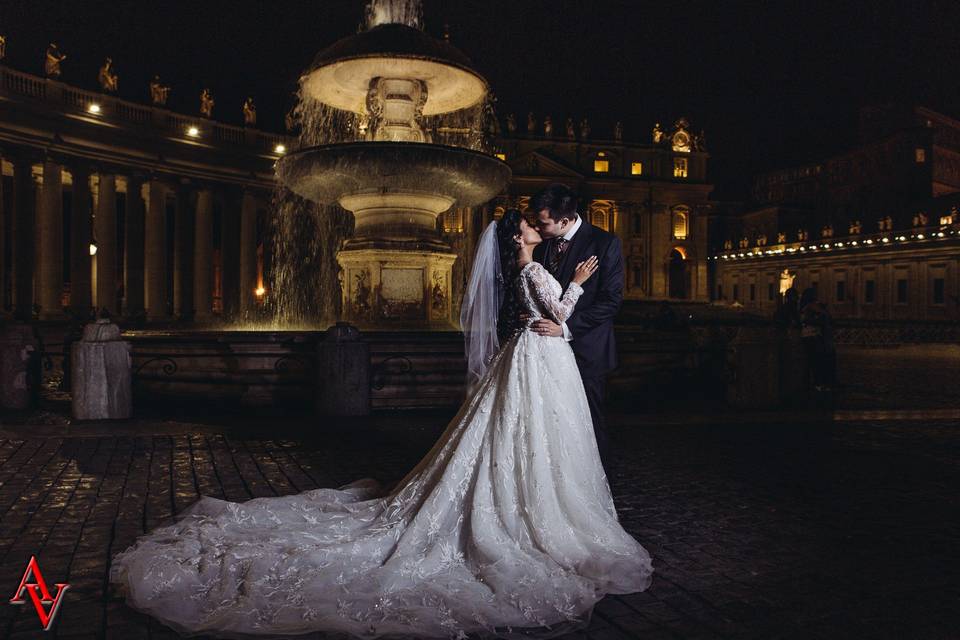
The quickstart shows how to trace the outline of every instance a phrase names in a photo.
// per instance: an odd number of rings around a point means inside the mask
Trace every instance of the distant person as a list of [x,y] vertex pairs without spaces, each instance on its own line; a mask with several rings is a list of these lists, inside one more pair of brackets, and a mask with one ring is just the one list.
[[819,392],[832,390],[834,384],[836,356],[831,317],[825,305],[818,300],[816,288],[808,287],[801,296],[799,305],[801,336],[809,367],[809,378],[815,391]]

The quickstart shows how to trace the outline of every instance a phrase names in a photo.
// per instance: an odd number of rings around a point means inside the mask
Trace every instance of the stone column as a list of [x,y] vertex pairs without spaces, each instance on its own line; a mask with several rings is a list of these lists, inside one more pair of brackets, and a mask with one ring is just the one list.
[[62,166],[48,159],[43,163],[43,175],[37,217],[40,239],[38,247],[38,294],[40,310],[39,317],[44,320],[63,318],[63,311],[61,301],[63,286],[63,221]]
[[174,314],[178,320],[190,320],[193,316],[192,278],[193,258],[193,214],[190,207],[190,193],[187,188],[182,187],[177,190],[176,197],[174,252],[174,277],[173,288]]
[[118,315],[117,294],[117,254],[116,183],[114,174],[99,173],[97,212],[95,218],[95,237],[97,241],[96,270],[97,309],[106,309],[112,317]]
[[92,304],[91,256],[88,249],[92,238],[91,231],[91,198],[89,169],[83,165],[77,165],[71,168],[72,182],[71,207],[70,274],[71,280],[70,293],[71,311],[85,319],[89,316]]
[[145,259],[144,269],[146,314],[148,320],[168,320],[167,297],[167,263],[166,186],[156,179],[152,179],[149,183],[148,203],[145,216],[144,249]]
[[145,260],[144,250],[145,238],[145,213],[142,192],[144,180],[140,174],[132,174],[127,179],[127,187],[125,213],[125,231],[123,275],[124,288],[124,315],[129,318],[141,317],[144,312],[144,282]]
[[12,224],[12,249],[14,316],[17,320],[28,321],[32,319],[35,233],[34,214],[35,200],[33,179],[31,174],[32,164],[29,159],[19,158],[14,161],[13,205],[14,213]]
[[213,195],[210,189],[198,190],[195,212],[193,291],[195,315],[194,319],[199,322],[208,322],[213,319],[212,306],[213,264]]
[[239,210],[240,200],[237,193],[230,192],[224,196],[220,224],[220,240],[221,288],[223,304],[223,319],[235,319],[238,313],[240,292],[239,288],[240,252],[240,219]]
[[248,190],[244,190],[242,197],[240,217],[240,285],[240,313],[245,317],[254,311],[256,304],[255,293],[257,274],[257,251],[256,232],[257,212],[256,201],[253,193]]

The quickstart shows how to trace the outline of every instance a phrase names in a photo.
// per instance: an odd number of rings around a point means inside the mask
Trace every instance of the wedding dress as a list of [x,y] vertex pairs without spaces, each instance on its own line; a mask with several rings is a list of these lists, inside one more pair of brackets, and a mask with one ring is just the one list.
[[[653,570],[649,553],[620,525],[594,436],[587,402],[572,350],[563,338],[540,336],[525,328],[504,344],[463,406],[425,457],[387,494],[375,479],[364,478],[342,486],[236,503],[205,496],[176,516],[175,524],[154,529],[113,559],[109,577],[130,605],[185,635],[207,634],[225,638],[270,638],[316,632],[354,637],[549,638],[588,626],[594,605],[606,595],[639,592],[649,587]],[[522,299],[532,322],[541,317],[562,321],[569,315],[583,289],[573,282],[561,298],[561,287],[542,265],[531,261],[519,274]]]

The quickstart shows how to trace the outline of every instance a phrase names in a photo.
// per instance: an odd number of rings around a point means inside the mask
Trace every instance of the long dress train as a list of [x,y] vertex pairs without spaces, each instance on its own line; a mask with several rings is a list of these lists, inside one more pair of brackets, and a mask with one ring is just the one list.
[[[321,488],[287,496],[258,498],[237,504],[205,495],[177,516],[174,524],[153,529],[113,558],[109,578],[131,607],[148,614],[184,635],[206,634],[224,638],[270,638],[319,632],[355,637],[549,638],[587,626],[595,604],[606,595],[644,591],[650,584],[653,571],[650,554],[620,525],[597,448],[584,390],[572,350],[562,338],[544,337],[523,329],[503,346],[474,390],[432,448],[389,493],[373,478],[360,479],[337,488]],[[583,289],[572,283],[563,296],[557,282],[538,262],[523,267],[519,285],[532,321],[542,317],[565,320]]]

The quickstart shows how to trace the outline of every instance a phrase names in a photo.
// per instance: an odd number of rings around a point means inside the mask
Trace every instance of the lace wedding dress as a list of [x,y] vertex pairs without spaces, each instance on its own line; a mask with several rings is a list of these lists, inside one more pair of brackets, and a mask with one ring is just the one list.
[[[547,638],[587,626],[595,604],[606,595],[639,592],[649,587],[653,570],[648,552],[621,527],[600,460],[588,408],[573,352],[563,338],[544,337],[523,329],[503,346],[469,398],[426,456],[388,494],[370,477],[346,485],[236,503],[204,496],[176,517],[175,524],[154,529],[113,559],[109,577],[130,606],[150,615],[184,635],[206,634],[226,638],[271,638],[317,632],[352,637]],[[520,287],[532,321],[543,316],[564,321],[583,290],[574,282],[561,298],[561,287],[542,265],[530,262],[521,272]]]

